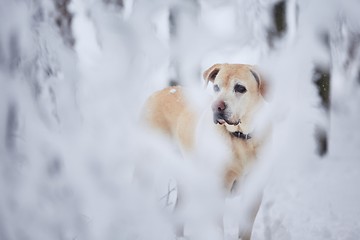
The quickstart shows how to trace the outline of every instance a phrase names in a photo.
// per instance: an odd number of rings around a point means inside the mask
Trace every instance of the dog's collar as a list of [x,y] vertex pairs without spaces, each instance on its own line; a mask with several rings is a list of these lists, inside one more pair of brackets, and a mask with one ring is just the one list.
[[230,132],[231,135],[237,138],[243,139],[244,140],[248,140],[252,138],[252,134],[248,133],[249,134],[245,134],[239,131],[235,131],[237,132]]

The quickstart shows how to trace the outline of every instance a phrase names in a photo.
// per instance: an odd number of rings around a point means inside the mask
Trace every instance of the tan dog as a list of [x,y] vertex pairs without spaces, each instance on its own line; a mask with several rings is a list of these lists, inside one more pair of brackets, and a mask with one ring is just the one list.
[[[233,153],[232,163],[225,175],[225,184],[228,190],[232,187],[234,180],[242,175],[242,172],[248,163],[256,157],[257,151],[264,139],[252,135],[253,129],[252,122],[257,111],[264,103],[265,82],[260,77],[253,66],[240,64],[215,64],[204,72],[203,76],[206,83],[213,82],[215,91],[217,96],[212,105],[213,115],[213,120],[226,139],[230,142]],[[161,131],[174,137],[178,142],[183,150],[187,151],[191,151],[194,146],[196,128],[199,116],[184,97],[183,90],[181,87],[169,87],[155,93],[149,98],[145,106],[146,111],[145,116],[148,123],[153,127]]]
[[[213,121],[216,128],[221,132],[225,142],[231,148],[232,156],[224,174],[224,184],[226,189],[230,191],[236,179],[242,177],[246,168],[257,156],[259,147],[263,143],[264,139],[255,133],[253,122],[257,112],[264,103],[264,98],[265,84],[253,66],[240,64],[215,64],[204,72],[203,76],[206,83],[212,82],[216,97],[212,104],[212,111],[213,119],[208,119],[208,121]],[[145,116],[148,123],[154,128],[158,129],[174,138],[179,144],[184,151],[191,151],[194,147],[196,135],[195,137],[199,116],[186,99],[185,99],[182,87],[169,87],[155,93],[149,98],[145,106],[146,111]]]

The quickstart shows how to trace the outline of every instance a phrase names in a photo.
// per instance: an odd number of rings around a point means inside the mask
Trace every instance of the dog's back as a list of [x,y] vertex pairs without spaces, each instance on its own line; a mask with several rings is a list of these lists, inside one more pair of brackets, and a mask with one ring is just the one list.
[[190,108],[184,96],[182,88],[178,86],[174,87],[169,87],[154,93],[150,96],[145,105],[144,114],[145,121],[153,128],[157,129],[170,136],[176,139],[184,150],[189,151],[193,148],[194,142],[194,134],[196,126],[196,114]]

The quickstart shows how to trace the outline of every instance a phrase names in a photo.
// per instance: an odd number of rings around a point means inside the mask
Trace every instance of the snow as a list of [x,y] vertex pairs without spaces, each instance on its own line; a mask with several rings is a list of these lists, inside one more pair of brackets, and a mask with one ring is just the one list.
[[[48,1],[15,1],[5,0],[0,3],[0,14],[6,21],[0,21],[0,169],[0,239],[175,239],[175,229],[178,222],[187,221],[186,233],[196,239],[221,239],[217,220],[224,215],[225,227],[225,239],[236,239],[237,226],[247,224],[243,213],[260,191],[264,188],[263,201],[253,229],[253,239],[360,239],[360,192],[356,185],[360,180],[360,138],[358,124],[360,120],[359,47],[353,49],[353,57],[349,60],[349,47],[352,43],[352,37],[359,35],[359,2],[352,0],[345,2],[337,0],[301,1],[289,0],[287,7],[288,32],[270,48],[266,37],[270,22],[272,1],[235,0],[231,1],[195,1],[191,2],[158,0],[151,2],[126,0],[124,11],[118,12],[99,1],[72,0],[69,9],[73,14],[72,27],[75,43],[73,48],[65,45],[53,18],[56,8]],[[254,173],[239,192],[224,202],[217,171],[227,152],[210,132],[202,132],[200,148],[195,156],[182,156],[179,149],[167,137],[157,135],[142,126],[139,119],[145,99],[154,91],[165,87],[170,79],[176,78],[189,89],[188,99],[202,111],[209,108],[210,91],[204,91],[201,73],[216,62],[238,62],[258,65],[264,78],[271,83],[272,95],[259,124],[273,122],[273,135]],[[328,112],[323,109],[313,81],[314,66],[328,67],[331,74],[331,106]],[[320,127],[328,133],[328,153],[321,158],[317,153],[315,132]],[[177,11],[177,36],[172,36],[168,31],[170,10]],[[174,210],[180,180],[187,200],[179,211]],[[328,46],[320,39],[328,33]],[[174,95],[177,89],[173,88],[168,91]]]

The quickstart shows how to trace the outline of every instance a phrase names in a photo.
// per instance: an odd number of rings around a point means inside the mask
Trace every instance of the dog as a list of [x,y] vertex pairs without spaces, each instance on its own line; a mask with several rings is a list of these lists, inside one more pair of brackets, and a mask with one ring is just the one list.
[[[266,102],[264,98],[267,88],[267,84],[254,66],[243,64],[215,64],[206,70],[203,75],[206,85],[212,82],[215,98],[211,105],[212,118],[211,115],[206,121],[211,121],[213,126],[231,150],[231,158],[224,169],[223,180],[223,184],[226,191],[230,192],[233,187],[235,182],[243,176],[246,170],[257,158],[258,153],[265,141],[265,133],[260,133],[256,132],[254,123],[258,112]],[[145,112],[144,117],[146,122],[153,128],[157,129],[173,138],[184,152],[190,152],[194,150],[195,146],[197,127],[202,122],[199,122],[199,115],[185,96],[183,87],[177,86],[175,87],[169,87],[154,93],[148,99],[145,105]],[[245,239],[250,238],[251,229],[241,237]]]

